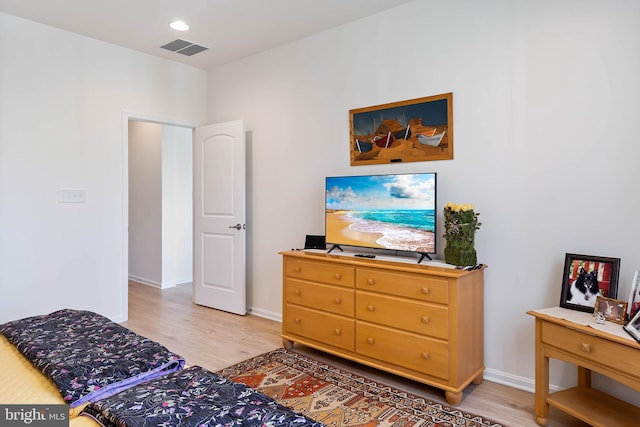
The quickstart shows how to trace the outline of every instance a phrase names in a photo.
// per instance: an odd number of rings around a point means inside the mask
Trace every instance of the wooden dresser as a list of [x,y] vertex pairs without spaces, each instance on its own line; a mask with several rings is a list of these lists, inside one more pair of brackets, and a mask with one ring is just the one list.
[[461,403],[463,389],[471,382],[478,384],[482,381],[484,368],[483,309],[483,269],[469,271],[419,264],[415,260],[403,262],[303,251],[283,252],[283,344],[288,349],[296,342],[348,359],[443,389],[450,405]]

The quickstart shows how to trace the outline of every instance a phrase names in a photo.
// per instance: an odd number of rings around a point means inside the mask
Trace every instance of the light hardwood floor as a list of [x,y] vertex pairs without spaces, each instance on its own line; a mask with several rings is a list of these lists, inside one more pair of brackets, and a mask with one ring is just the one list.
[[[129,283],[129,320],[123,325],[142,335],[161,343],[174,352],[184,357],[189,365],[200,365],[210,370],[215,371],[282,346],[281,334],[281,323],[251,315],[239,316],[193,304],[191,300],[191,286],[187,285],[161,290],[134,282]],[[536,426],[534,414],[534,397],[531,393],[484,380],[483,384],[470,386],[465,389],[463,399],[459,409],[485,416],[510,427]],[[440,390],[325,354],[296,344],[294,350],[326,361],[335,366],[345,368],[365,376],[430,399],[445,402],[444,393]],[[548,427],[582,427],[587,425],[551,407]]]

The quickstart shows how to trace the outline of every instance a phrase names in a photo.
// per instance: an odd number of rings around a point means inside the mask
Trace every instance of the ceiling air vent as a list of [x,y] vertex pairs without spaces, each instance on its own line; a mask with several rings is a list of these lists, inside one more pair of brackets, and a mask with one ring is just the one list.
[[198,53],[203,51],[208,50],[208,48],[191,42],[179,39],[175,40],[160,47],[161,48],[182,54],[187,56],[191,56]]

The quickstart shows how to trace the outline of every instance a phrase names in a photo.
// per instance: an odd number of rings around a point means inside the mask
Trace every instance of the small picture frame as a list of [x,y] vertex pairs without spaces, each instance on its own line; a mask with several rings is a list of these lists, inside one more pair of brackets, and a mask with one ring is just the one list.
[[561,292],[560,307],[592,313],[593,314],[597,296],[616,299],[620,262],[620,258],[614,258],[566,253],[565,260],[562,287]]
[[633,337],[636,341],[640,342],[640,310],[631,319],[627,324],[623,326],[623,329]]
[[628,318],[630,319],[634,317],[636,313],[640,312],[640,271],[636,270],[634,276],[631,287],[630,295],[628,303]]
[[605,320],[620,324],[624,324],[626,320],[626,315],[628,303],[627,302],[605,297],[597,296],[594,309],[594,314],[599,313],[603,316]]

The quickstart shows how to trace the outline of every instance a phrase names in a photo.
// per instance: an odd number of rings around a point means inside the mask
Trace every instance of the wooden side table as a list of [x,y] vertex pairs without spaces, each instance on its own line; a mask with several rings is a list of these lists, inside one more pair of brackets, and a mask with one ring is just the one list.
[[[546,425],[548,420],[549,404],[593,426],[627,426],[638,425],[640,418],[640,408],[623,401],[591,387],[591,371],[598,372],[640,392],[640,344],[627,335],[621,325],[608,322],[604,325],[595,324],[592,314],[556,307],[526,312],[535,317],[536,325],[535,331],[536,353],[535,400],[536,422],[540,425]],[[549,358],[562,360],[577,365],[578,373],[578,383],[575,387],[549,394]]]

